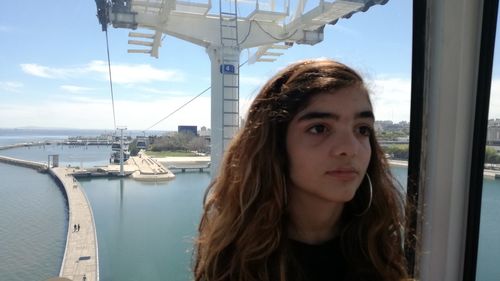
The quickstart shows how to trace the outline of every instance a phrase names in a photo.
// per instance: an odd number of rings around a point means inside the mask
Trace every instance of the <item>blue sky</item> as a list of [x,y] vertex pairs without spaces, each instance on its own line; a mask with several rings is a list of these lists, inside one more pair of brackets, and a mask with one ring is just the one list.
[[[38,1],[5,1],[0,24],[0,35],[3,39],[0,48],[0,100],[0,127],[7,128],[32,126],[45,127],[110,129],[114,127],[108,78],[105,36],[97,20],[95,0],[54,0]],[[335,25],[325,27],[324,41],[313,46],[295,44],[273,63],[258,63],[242,67],[240,73],[240,107],[242,116],[261,85],[277,71],[293,61],[309,58],[324,57],[333,58],[352,66],[363,74],[370,86],[377,120],[409,120],[411,56],[411,0],[391,0],[385,5],[378,5],[363,13],[357,13],[349,19],[342,19]],[[210,85],[210,62],[205,49],[170,36],[165,36],[159,59],[142,54],[128,54],[128,30],[109,27],[109,35],[117,125],[139,130],[148,128]],[[157,130],[175,130],[179,124],[210,127],[210,93],[208,92],[152,129]],[[242,50],[241,61],[245,61],[248,56],[247,50]]]

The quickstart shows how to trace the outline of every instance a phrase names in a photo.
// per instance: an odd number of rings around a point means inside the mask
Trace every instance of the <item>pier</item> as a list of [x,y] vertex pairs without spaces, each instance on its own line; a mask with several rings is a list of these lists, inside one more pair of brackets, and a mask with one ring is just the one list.
[[[74,169],[59,167],[49,169],[49,172],[64,189],[66,193],[68,204],[69,217],[67,238],[65,251],[60,271],[59,276],[74,280],[99,281],[98,247],[95,223],[91,206],[83,190],[77,180],[71,174]],[[74,225],[79,225],[79,229],[75,232]]]
[[179,173],[179,172],[183,173],[188,172],[199,172],[201,173],[206,172],[210,172],[210,166],[208,163],[207,165],[197,166],[176,166],[174,165],[168,166],[168,169],[174,173]]
[[8,164],[19,166],[34,169],[40,171],[46,171],[48,166],[44,163],[26,160],[18,159],[4,156],[0,156],[0,162],[2,162]]
[[9,145],[0,146],[0,150],[5,150],[14,148],[25,147],[39,146],[43,146],[51,143],[44,141],[40,142],[36,142],[20,143]]

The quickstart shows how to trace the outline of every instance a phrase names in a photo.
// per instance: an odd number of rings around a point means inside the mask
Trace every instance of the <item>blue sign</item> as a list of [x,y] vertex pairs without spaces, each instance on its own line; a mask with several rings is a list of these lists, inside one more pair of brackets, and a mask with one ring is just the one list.
[[234,65],[228,64],[224,64],[220,65],[220,72],[223,73],[229,73],[233,74],[235,73],[235,69]]

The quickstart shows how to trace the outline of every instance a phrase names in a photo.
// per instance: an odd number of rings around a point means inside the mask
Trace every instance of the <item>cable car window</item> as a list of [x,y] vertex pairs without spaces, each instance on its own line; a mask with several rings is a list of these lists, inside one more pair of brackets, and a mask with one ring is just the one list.
[[[62,5],[60,0],[40,1],[6,1],[0,24],[0,33],[8,43],[0,46],[0,147],[36,141],[40,144],[0,150],[0,155],[46,163],[49,155],[76,176],[71,190],[84,192],[94,218],[95,230],[89,237],[97,239],[98,256],[85,254],[71,262],[79,268],[62,271],[66,238],[86,233],[89,228],[81,222],[70,223],[76,210],[69,212],[66,197],[49,175],[27,172],[21,168],[0,164],[0,193],[18,196],[11,202],[23,202],[22,196],[32,196],[25,205],[0,204],[9,208],[0,219],[0,232],[6,231],[10,235],[0,235],[0,249],[0,280],[36,280],[52,278],[62,272],[72,272],[66,278],[75,280],[157,280],[187,281],[192,279],[193,241],[196,237],[204,192],[213,177],[208,171],[214,167],[244,119],[251,101],[265,82],[280,69],[298,60],[326,57],[341,61],[361,73],[369,88],[376,120],[376,133],[390,163],[392,172],[404,192],[406,186],[410,116],[412,25],[412,1],[387,0],[355,1],[326,0],[304,1],[292,0],[224,1],[199,0],[193,1],[150,1],[112,0],[78,1],[73,5]],[[154,177],[168,167],[177,173],[175,179],[168,181],[133,179],[134,170],[119,171],[120,162],[152,165],[143,175]],[[164,147],[173,152],[210,160],[187,164],[180,158],[172,160]],[[190,140],[178,134],[181,127],[193,129]],[[223,93],[217,103],[212,103],[213,89],[218,88]],[[44,217],[35,206],[53,206]],[[52,229],[42,236],[38,230],[48,226]],[[138,151],[145,151],[151,158],[137,156]],[[6,240],[20,237],[30,243]],[[47,260],[46,266],[40,267],[39,260]],[[211,111],[221,113],[216,121]],[[40,242],[50,242],[50,248]]]

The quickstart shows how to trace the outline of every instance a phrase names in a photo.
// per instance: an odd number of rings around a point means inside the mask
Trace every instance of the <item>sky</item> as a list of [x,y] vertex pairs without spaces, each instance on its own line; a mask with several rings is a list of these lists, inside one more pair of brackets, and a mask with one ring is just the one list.
[[[114,123],[108,71],[105,34],[97,21],[95,1],[90,0],[5,1],[0,24],[0,35],[3,39],[0,48],[0,128],[45,127],[51,128],[114,129]],[[338,60],[356,69],[364,76],[370,89],[376,120],[409,121],[410,110],[412,5],[410,0],[391,0],[384,5],[375,5],[366,12],[354,14],[350,19],[341,19],[334,25],[326,25],[324,32],[324,40],[313,46],[295,44],[274,62],[260,62],[250,65],[244,65],[240,70],[240,115],[244,116],[251,101],[265,82],[278,71],[294,61],[311,58],[326,57]],[[109,27],[108,33],[115,106],[116,125],[135,130],[176,130],[178,125],[191,125],[210,127],[210,90],[168,118],[151,128],[156,123],[210,86],[210,60],[204,48],[170,36],[165,36],[159,51],[159,59],[143,54],[128,54],[128,30]],[[242,50],[240,59],[243,63],[253,50]],[[490,116],[500,117],[500,112],[490,109]],[[500,83],[495,79],[493,83],[493,89],[500,89]],[[491,102],[500,106],[499,98]]]

